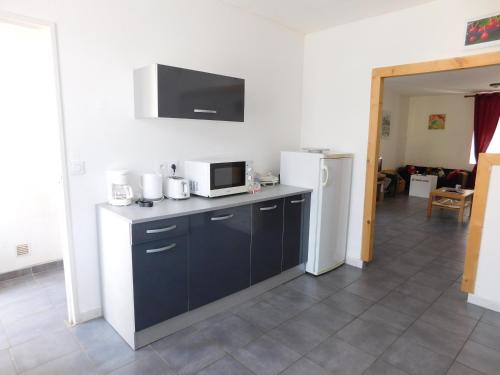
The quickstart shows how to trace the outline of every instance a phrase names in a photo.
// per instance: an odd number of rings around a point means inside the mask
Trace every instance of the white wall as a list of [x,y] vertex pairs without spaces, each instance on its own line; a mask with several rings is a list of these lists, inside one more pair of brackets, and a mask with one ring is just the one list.
[[[463,169],[471,171],[473,167],[469,163],[470,150],[472,140],[474,116],[474,98],[466,98],[462,95],[436,95],[434,96],[424,96],[410,97],[406,151],[406,164],[454,169]],[[428,119],[430,114],[446,114],[445,130],[428,130]]]
[[[2,201],[0,212],[0,273],[6,272],[61,259],[61,250],[57,194],[60,170],[57,112],[53,71],[51,36],[48,28],[37,29],[0,22],[0,43],[3,53],[0,62],[0,130],[0,168],[2,175],[0,187],[0,194]],[[16,248],[17,244],[29,244],[31,251],[29,255],[16,256]]]
[[500,269],[500,258],[498,254],[500,239],[499,225],[500,221],[500,195],[493,193],[500,191],[500,166],[494,166],[491,171],[489,191],[487,202],[484,222],[482,232],[482,236],[476,281],[475,292],[469,296],[469,302],[477,304],[486,308],[492,309],[500,312],[500,274],[498,270]]
[[383,158],[383,169],[396,169],[405,164],[405,152],[407,133],[408,120],[409,98],[389,89],[384,90],[383,103],[383,111],[389,112],[391,116],[391,124],[389,137],[381,137],[380,146],[380,154]]
[[341,152],[351,152],[355,154],[348,249],[348,261],[358,265],[361,257],[361,240],[370,101],[371,72],[373,68],[486,52],[500,49],[496,47],[468,50],[463,49],[465,21],[471,18],[498,11],[498,0],[438,0],[420,6],[344,25],[307,35],[305,41],[302,141],[303,146],[329,147]]
[[[74,242],[75,246],[80,313],[88,317],[99,312],[100,304],[95,204],[105,200],[105,170],[113,168],[126,168],[138,173],[155,169],[162,161],[183,160],[214,155],[232,154],[253,159],[257,171],[278,170],[280,150],[298,148],[300,143],[301,100],[303,53],[303,37],[268,21],[226,6],[215,0],[110,0],[106,1],[28,0],[2,0],[0,10],[53,21],[57,24],[58,33],[67,148],[70,159],[80,159],[86,161],[87,175],[72,177],[70,183]],[[134,120],[132,70],[154,62],[246,78],[245,124],[172,119],[152,120]]]

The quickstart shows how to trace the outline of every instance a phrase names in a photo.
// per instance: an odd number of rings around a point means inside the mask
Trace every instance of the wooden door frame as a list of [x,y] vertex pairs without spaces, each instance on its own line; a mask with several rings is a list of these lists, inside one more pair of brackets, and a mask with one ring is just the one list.
[[[380,133],[384,80],[387,78],[438,72],[459,70],[496,65],[500,64],[500,51],[489,53],[409,64],[375,68],[372,71],[369,126],[365,190],[362,238],[362,261],[367,262],[373,261],[373,248],[376,201],[377,175],[380,140]],[[467,252],[479,254],[479,243],[468,244]],[[474,280],[469,280],[464,291],[473,292]],[[469,275],[475,277],[475,271]],[[472,249],[468,246],[477,246]],[[469,268],[475,267],[469,264]],[[475,265],[477,269],[477,260]]]

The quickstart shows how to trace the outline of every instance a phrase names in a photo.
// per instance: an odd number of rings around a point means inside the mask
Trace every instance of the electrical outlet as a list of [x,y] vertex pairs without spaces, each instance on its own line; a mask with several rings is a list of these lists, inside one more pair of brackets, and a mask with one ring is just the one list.
[[181,166],[179,165],[179,161],[170,159],[170,160],[165,161],[161,164],[163,165],[162,172],[163,170],[165,174],[170,175],[173,173],[172,168],[171,169],[172,164],[175,164],[176,168],[176,174],[178,174],[178,172]]
[[69,174],[72,176],[78,176],[85,175],[86,173],[86,168],[85,161],[79,160],[71,160],[69,163]]

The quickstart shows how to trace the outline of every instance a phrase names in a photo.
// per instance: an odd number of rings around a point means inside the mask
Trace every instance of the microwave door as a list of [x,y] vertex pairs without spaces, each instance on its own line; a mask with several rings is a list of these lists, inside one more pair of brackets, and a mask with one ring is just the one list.
[[246,182],[245,178],[246,174],[246,162],[230,162],[228,163],[212,163],[210,166],[210,172],[211,176],[210,181],[210,190],[226,189],[228,188],[245,186]]

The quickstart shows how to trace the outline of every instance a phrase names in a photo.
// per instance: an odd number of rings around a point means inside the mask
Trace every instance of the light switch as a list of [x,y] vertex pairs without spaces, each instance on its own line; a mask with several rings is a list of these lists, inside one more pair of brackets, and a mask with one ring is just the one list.
[[72,176],[78,176],[85,175],[86,172],[85,161],[77,160],[71,160],[69,164],[69,174]]

